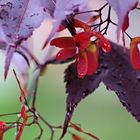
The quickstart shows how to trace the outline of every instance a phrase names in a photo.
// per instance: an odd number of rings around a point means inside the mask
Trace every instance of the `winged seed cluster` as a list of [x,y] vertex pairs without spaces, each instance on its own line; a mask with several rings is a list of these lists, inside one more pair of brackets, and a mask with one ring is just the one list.
[[[3,140],[3,134],[8,130],[12,128],[16,128],[16,140],[20,140],[24,129],[26,126],[36,124],[40,130],[40,135],[35,139],[41,139],[43,132],[43,130],[39,120],[43,121],[47,125],[51,132],[50,140],[53,140],[54,136],[54,129],[61,128],[63,131],[60,139],[62,139],[66,133],[68,127],[72,127],[77,131],[85,134],[92,138],[99,140],[96,136],[86,132],[76,124],[70,123],[75,109],[82,99],[83,99],[95,91],[99,86],[102,81],[107,88],[108,89],[113,90],[117,95],[120,101],[126,108],[136,119],[138,121],[140,121],[140,72],[137,70],[140,70],[140,55],[138,45],[140,42],[140,37],[131,37],[126,31],[129,26],[129,13],[133,10],[139,10],[138,0],[105,0],[105,4],[100,9],[90,9],[89,2],[95,4],[96,0],[17,0],[0,0],[0,49],[4,51],[6,56],[5,59],[5,68],[4,77],[7,78],[7,77],[11,62],[16,63],[24,84],[19,80],[15,70],[13,71],[20,90],[20,102],[22,106],[20,112],[10,114],[11,115],[20,114],[17,120],[12,123],[7,123],[3,121],[0,121],[0,140]],[[61,64],[70,62],[74,60],[76,61],[70,64],[65,71],[64,80],[66,84],[67,101],[65,122],[63,126],[54,126],[48,123],[36,109],[36,97],[39,78],[46,70],[46,65],[51,64]],[[27,42],[30,37],[34,34],[34,31],[46,20],[50,20],[52,23],[52,28],[51,32],[44,42],[43,49],[48,47],[50,44],[63,49],[55,56],[50,59],[45,59],[41,64],[31,50]],[[122,40],[125,47],[125,35],[130,39],[130,49],[125,48],[112,42],[107,40],[104,36],[107,34],[110,24],[117,26],[117,39],[120,39],[120,33],[122,33]],[[31,87],[29,89],[25,86],[27,83],[28,73],[31,61],[35,66],[35,70]],[[71,35],[70,37],[54,38],[56,34],[58,34],[66,28]],[[114,10],[118,18],[118,22],[116,24],[111,18],[111,11]],[[82,21],[80,18],[86,13],[90,13],[89,21]],[[72,132],[68,131],[71,135],[73,140],[82,140],[82,138]],[[107,17],[104,21],[102,14],[104,8],[108,8]],[[32,122],[33,123],[28,123],[29,113],[31,113]],[[51,55],[51,51],[46,53],[46,58]],[[79,71],[85,73],[80,78]],[[95,40],[91,40],[92,36],[96,37]],[[7,116],[8,114],[0,115],[1,116]],[[107,49],[109,53],[104,53]],[[32,100],[32,104],[28,103]],[[87,11],[83,10],[87,8]],[[92,68],[93,65],[94,71]],[[96,68],[95,66],[96,61]]]

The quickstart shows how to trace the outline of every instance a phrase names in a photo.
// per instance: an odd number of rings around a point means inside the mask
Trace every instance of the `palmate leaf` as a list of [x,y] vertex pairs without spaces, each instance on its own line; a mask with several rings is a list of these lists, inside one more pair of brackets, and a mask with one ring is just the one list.
[[73,63],[66,69],[65,74],[66,90],[67,88],[66,92],[68,93],[67,100],[67,112],[64,124],[64,127],[62,137],[65,135],[67,127],[70,121],[73,114],[75,108],[80,101],[95,90],[99,85],[103,76],[105,71],[97,70],[97,71],[94,75],[90,76],[84,76],[86,77],[82,79],[78,78],[77,69],[77,67],[75,63]]
[[1,0],[0,3],[0,24],[2,31],[1,29],[0,34],[5,34],[2,36],[0,36],[0,41],[2,41],[6,42],[6,46],[7,50],[5,64],[5,79],[6,79],[9,68],[13,54],[17,47],[18,47],[21,45],[21,41],[29,38],[32,34],[35,28],[37,28],[41,24],[44,19],[46,15],[46,12],[43,10],[45,6],[42,1],[38,0]]
[[90,94],[94,92],[96,88],[98,88],[100,82],[103,82],[107,88],[113,90],[117,95],[120,101],[126,108],[136,119],[138,121],[140,121],[140,72],[133,69],[130,63],[129,52],[129,50],[125,48],[114,43],[110,42],[112,48],[110,53],[104,53],[100,48],[99,61],[99,67],[96,73],[91,76],[85,76],[85,78],[81,79],[78,78],[77,73],[76,64],[74,63],[69,66],[66,70],[65,72],[66,92],[68,93],[67,100],[67,111],[65,120],[64,124],[64,128],[62,136],[65,134],[69,123],[72,117],[75,108],[81,100]]
[[125,49],[115,44],[112,44],[112,50],[110,54],[101,54],[102,58],[100,59],[102,59],[101,63],[106,64],[107,64],[108,71],[102,80],[107,87],[108,88],[112,90],[116,93],[118,97],[121,102],[131,114],[135,117],[137,121],[140,121],[140,71],[137,71],[133,69],[131,63],[130,64],[129,50],[127,49]]
[[129,2],[126,0],[107,0],[111,7],[113,8],[117,15],[118,19],[118,28],[117,35],[119,38],[119,32],[121,28],[124,32],[128,27],[129,25],[129,19],[128,15],[131,10],[137,5],[138,1],[139,0],[129,0]]
[[61,25],[63,21],[67,19],[67,16],[71,16],[69,15],[73,14],[78,11],[82,11],[80,10],[82,9],[87,5],[88,1],[86,0],[56,0],[56,4],[54,0],[55,5],[55,9],[53,14],[55,22],[54,20],[53,25],[53,26],[50,34],[46,40],[43,47],[44,48],[46,47],[48,43],[52,38],[58,30],[60,25]]
[[17,41],[20,39],[25,39],[27,38],[31,35],[35,28],[39,26],[43,20],[46,13],[45,12],[43,9],[42,3],[38,0],[1,0],[0,3],[0,23],[3,30],[7,38],[8,42],[12,43]]

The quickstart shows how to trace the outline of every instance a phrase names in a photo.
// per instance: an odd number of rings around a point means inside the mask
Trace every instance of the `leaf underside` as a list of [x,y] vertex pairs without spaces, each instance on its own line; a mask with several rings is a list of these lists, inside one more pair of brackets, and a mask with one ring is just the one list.
[[11,43],[21,40],[26,39],[31,35],[35,28],[37,28],[41,23],[44,19],[44,15],[47,14],[43,10],[44,7],[40,4],[43,4],[38,0],[11,0],[1,0],[0,3],[0,20],[1,26],[6,36],[8,42]]
[[121,103],[126,107],[127,111],[131,113],[136,119],[138,121],[140,121],[140,72],[133,69],[130,63],[129,53],[128,49],[111,42],[110,43],[112,48],[110,53],[104,53],[100,48],[99,61],[99,67],[96,73],[91,76],[86,76],[82,79],[78,79],[77,73],[76,64],[74,63],[69,66],[65,71],[66,92],[68,93],[67,100],[67,111],[64,124],[64,128],[62,136],[66,133],[67,128],[70,121],[75,108],[81,100],[90,94],[94,92],[96,88],[98,88],[100,82],[103,82],[107,88],[108,89],[113,90],[117,95]]

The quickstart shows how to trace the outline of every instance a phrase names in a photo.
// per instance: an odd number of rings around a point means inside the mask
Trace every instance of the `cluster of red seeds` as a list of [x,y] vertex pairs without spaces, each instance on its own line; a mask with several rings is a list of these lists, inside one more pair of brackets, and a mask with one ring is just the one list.
[[[110,52],[111,48],[109,41],[104,37],[101,33],[92,31],[89,25],[85,23],[76,19],[74,21],[74,26],[75,28],[79,27],[85,31],[79,32],[77,32],[75,36],[69,37],[61,37],[53,39],[50,44],[60,48],[62,49],[57,53],[56,58],[57,60],[62,61],[63,61],[69,58],[74,57],[76,58],[77,68],[78,77],[80,78],[84,78],[86,74],[87,75],[91,75],[95,73],[98,67],[98,56],[99,46],[102,47],[103,51],[107,53],[108,52]],[[93,37],[96,37],[97,40],[95,42],[91,41],[92,36]]]

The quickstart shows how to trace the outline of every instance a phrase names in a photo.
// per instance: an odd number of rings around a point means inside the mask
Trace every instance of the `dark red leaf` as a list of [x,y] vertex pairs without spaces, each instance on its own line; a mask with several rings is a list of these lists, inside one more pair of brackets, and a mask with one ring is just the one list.
[[75,63],[71,64],[66,70],[65,72],[66,92],[68,93],[67,100],[67,111],[65,119],[63,135],[65,134],[69,123],[70,122],[75,108],[81,100],[91,93],[93,93],[95,90],[99,85],[102,80],[105,85],[106,85],[107,89],[110,89],[114,91],[117,95],[120,101],[126,108],[136,119],[136,120],[140,122],[140,91],[140,72],[133,69],[130,62],[129,50],[126,48],[124,52],[124,48],[114,43],[110,42],[111,48],[111,49],[110,53],[104,53],[100,48],[99,55],[99,66],[95,74],[94,74],[90,76],[86,76],[82,79],[78,78],[77,74],[76,65]]
[[67,111],[64,124],[64,128],[63,132],[62,137],[64,136],[67,130],[68,125],[71,120],[73,113],[75,108],[81,100],[90,94],[97,88],[98,88],[99,84],[101,80],[101,79],[105,73],[100,69],[99,69],[91,76],[85,76],[83,79],[79,78],[78,77],[77,71],[77,67],[76,63],[72,63],[66,70],[65,73],[66,91],[68,93],[67,100]]
[[100,54],[101,64],[106,64],[107,69],[106,74],[103,78],[103,81],[107,88],[113,90],[117,95],[120,100],[121,103],[125,106],[128,111],[129,112],[135,117],[137,121],[140,121],[140,91],[140,72],[133,69],[130,62],[129,50],[126,48],[123,52],[124,48],[120,46],[113,43],[111,43],[111,48],[112,46],[111,52],[106,54],[104,53],[102,53]]

